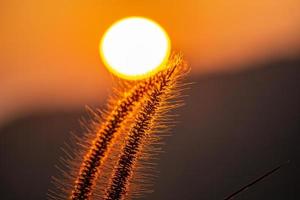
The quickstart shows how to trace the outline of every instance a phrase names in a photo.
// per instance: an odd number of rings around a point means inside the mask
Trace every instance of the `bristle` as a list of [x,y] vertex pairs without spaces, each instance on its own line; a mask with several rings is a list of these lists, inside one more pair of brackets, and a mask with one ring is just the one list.
[[[166,69],[147,79],[141,81],[129,82],[124,81],[119,83],[119,87],[114,91],[114,97],[109,100],[107,111],[102,112],[89,109],[91,120],[83,123],[88,125],[88,133],[81,136],[74,135],[72,145],[67,145],[64,150],[65,156],[60,162],[63,169],[58,169],[61,175],[58,179],[54,177],[53,181],[58,191],[49,191],[48,195],[50,199],[62,199],[83,200],[95,198],[119,199],[129,195],[128,185],[132,182],[132,195],[145,192],[149,192],[148,186],[152,175],[153,166],[150,160],[161,150],[155,146],[161,143],[161,136],[172,126],[169,119],[171,116],[166,115],[167,111],[181,105],[181,101],[169,101],[176,99],[179,95],[181,91],[181,78],[188,72],[188,68],[182,60],[182,56],[178,54],[173,54],[170,59]],[[143,184],[134,184],[130,177],[134,177],[138,182],[144,177],[141,168],[148,170],[147,178],[149,182],[143,182]],[[126,172],[127,169],[128,175],[122,176]],[[125,161],[130,162],[125,165]],[[137,191],[133,191],[134,187]],[[153,132],[158,134],[151,134]]]

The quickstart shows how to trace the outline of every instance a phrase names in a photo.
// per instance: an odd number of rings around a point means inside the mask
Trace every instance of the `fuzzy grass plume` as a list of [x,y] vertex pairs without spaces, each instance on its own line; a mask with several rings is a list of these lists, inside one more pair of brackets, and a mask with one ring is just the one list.
[[68,169],[62,169],[58,167],[61,172],[61,178],[54,178],[55,190],[49,192],[50,199],[70,199],[75,200],[100,199],[115,200],[139,196],[148,191],[151,186],[152,168],[152,164],[151,160],[158,152],[162,135],[166,132],[170,125],[170,116],[167,116],[167,112],[172,109],[182,105],[182,101],[179,99],[183,88],[182,78],[189,72],[189,68],[178,53],[171,56],[165,69],[150,78],[130,84],[124,84],[117,89],[117,97],[113,98],[108,107],[107,111],[100,117],[97,112],[93,112],[97,122],[92,122],[93,125],[88,132],[85,137],[76,137],[75,146],[65,150],[66,158],[62,159],[62,168],[67,165]]

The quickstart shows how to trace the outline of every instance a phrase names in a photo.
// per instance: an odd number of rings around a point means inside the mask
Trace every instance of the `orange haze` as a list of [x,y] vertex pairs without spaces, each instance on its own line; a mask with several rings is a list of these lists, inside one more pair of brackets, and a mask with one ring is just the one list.
[[230,70],[242,68],[245,63],[253,62],[279,56],[294,56],[300,48],[300,0],[253,0],[249,1],[233,0],[222,1],[218,0],[110,0],[64,1],[58,0],[44,1],[32,0],[22,1],[12,0],[0,2],[0,89],[1,93],[0,104],[0,122],[18,115],[36,110],[55,109],[68,109],[86,104],[97,104],[102,100],[110,86],[110,79],[100,60],[98,53],[98,44],[102,34],[110,24],[121,18],[134,15],[146,16],[159,22],[168,32],[172,41],[173,49],[182,51],[192,67],[194,73],[201,73]]

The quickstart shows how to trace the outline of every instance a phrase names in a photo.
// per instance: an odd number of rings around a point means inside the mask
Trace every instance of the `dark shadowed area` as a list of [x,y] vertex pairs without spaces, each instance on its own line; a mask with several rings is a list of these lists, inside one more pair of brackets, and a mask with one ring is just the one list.
[[[190,81],[195,83],[187,93],[186,106],[180,109],[179,123],[173,131],[173,135],[165,139],[166,143],[164,147],[165,153],[161,155],[158,164],[159,175],[154,186],[154,192],[143,199],[159,199],[163,200],[186,199],[222,199],[283,162],[290,160],[289,164],[236,197],[236,199],[300,199],[300,153],[299,149],[300,129],[300,61],[297,57],[293,59],[275,59],[269,62],[251,64],[259,67],[233,73],[214,74],[190,77]],[[54,166],[61,154],[60,149],[70,136],[70,132],[82,132],[78,121],[85,113],[83,106],[72,112],[38,113],[16,120],[5,126],[0,130],[0,187],[1,199],[5,200],[24,199],[45,199],[47,191],[50,185],[50,177],[56,173]],[[99,107],[103,106],[105,102],[99,102]]]

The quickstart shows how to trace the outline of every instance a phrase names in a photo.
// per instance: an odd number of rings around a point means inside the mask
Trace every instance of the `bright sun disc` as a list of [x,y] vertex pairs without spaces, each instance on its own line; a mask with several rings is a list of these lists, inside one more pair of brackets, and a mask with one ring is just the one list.
[[167,34],[162,27],[152,20],[140,17],[130,17],[121,20],[115,23],[107,30],[102,39],[100,45],[100,54],[104,63],[111,72],[120,77],[127,79],[141,79],[150,76],[158,71],[162,69],[168,58],[170,53],[170,40]]

